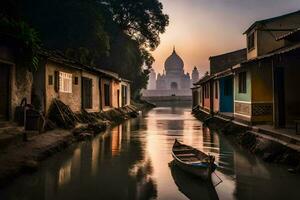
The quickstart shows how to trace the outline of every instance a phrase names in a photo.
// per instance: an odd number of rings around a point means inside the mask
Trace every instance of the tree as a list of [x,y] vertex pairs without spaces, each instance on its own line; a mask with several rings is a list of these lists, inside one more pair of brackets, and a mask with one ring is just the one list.
[[[132,85],[133,90],[137,95],[140,90],[146,86],[148,78],[148,72],[154,60],[149,50],[154,50],[159,44],[159,34],[163,33],[168,23],[168,16],[162,13],[162,4],[157,0],[55,0],[8,0],[10,7],[6,12],[23,19],[38,31],[41,39],[43,43],[47,48],[60,50],[68,56],[72,57],[85,64],[108,69],[118,73],[124,78],[134,81]],[[17,9],[12,9],[13,5],[17,5]]]

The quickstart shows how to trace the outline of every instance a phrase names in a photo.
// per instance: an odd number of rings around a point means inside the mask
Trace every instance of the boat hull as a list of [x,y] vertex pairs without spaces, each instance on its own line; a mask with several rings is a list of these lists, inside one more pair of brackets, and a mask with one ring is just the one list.
[[212,171],[211,167],[194,166],[184,163],[177,159],[177,158],[173,153],[174,162],[178,167],[186,172],[191,174],[192,175],[196,176],[204,180],[211,180],[211,176],[213,169]]

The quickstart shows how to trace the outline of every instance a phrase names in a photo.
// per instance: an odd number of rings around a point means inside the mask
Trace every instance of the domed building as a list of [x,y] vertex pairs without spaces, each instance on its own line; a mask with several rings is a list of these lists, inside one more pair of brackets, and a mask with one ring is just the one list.
[[[170,97],[171,101],[175,95],[177,97],[183,97],[182,100],[187,100],[191,99],[192,93],[191,94],[192,81],[190,77],[189,73],[185,73],[184,68],[184,62],[180,56],[176,52],[174,47],[172,54],[165,60],[163,74],[157,74],[157,78],[153,69],[149,75],[149,81],[148,85],[147,90],[143,90],[143,98],[147,100],[159,99],[162,97],[164,97],[163,99],[167,99],[165,97]],[[154,84],[157,86],[153,89]],[[193,73],[196,73],[194,68]],[[179,98],[174,98],[177,99]]]
[[156,89],[161,90],[172,90],[174,94],[175,96],[176,94],[176,90],[179,90],[190,89],[191,85],[191,81],[189,73],[184,74],[184,63],[181,57],[176,53],[175,48],[174,48],[172,53],[166,60],[164,64],[164,71],[163,75],[159,74],[158,75],[156,83]]

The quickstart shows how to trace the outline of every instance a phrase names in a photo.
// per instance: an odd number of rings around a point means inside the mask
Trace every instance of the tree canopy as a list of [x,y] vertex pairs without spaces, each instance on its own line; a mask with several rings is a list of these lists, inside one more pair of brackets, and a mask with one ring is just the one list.
[[163,5],[157,0],[57,0],[7,0],[1,11],[2,15],[24,20],[39,33],[41,40],[46,47],[60,50],[70,57],[77,59],[83,63],[111,70],[118,73],[123,77],[133,81],[132,89],[137,95],[141,89],[146,86],[148,78],[148,72],[154,60],[150,52],[156,48],[160,43],[160,39],[159,35],[164,32],[169,22],[168,16],[162,12]]

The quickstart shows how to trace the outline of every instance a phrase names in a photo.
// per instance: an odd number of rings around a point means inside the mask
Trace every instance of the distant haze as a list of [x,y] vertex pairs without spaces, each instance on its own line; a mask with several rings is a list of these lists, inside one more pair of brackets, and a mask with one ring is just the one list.
[[161,44],[153,53],[154,57],[156,61],[153,66],[156,72],[162,73],[165,59],[172,53],[173,45],[175,45],[177,53],[181,56],[185,63],[185,71],[191,73],[194,66],[197,66],[201,74],[205,73],[209,68],[209,57],[247,47],[243,33],[254,21],[272,17],[300,10],[300,0],[161,0],[164,6],[164,12],[170,16],[170,24],[167,28],[166,32],[161,36]]

